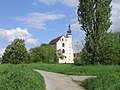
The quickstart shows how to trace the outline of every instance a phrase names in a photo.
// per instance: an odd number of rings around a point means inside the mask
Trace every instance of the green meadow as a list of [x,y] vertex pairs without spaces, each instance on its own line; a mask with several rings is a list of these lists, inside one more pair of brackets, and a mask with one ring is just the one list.
[[37,63],[33,63],[31,64],[22,64],[18,65],[6,64],[1,64],[0,67],[0,90],[45,90],[45,85],[43,77],[41,75],[34,71],[34,69],[38,69],[53,72],[60,73],[68,75],[89,75],[98,76],[95,78],[91,78],[79,83],[82,86],[87,90],[119,90],[120,86],[120,66],[111,65],[109,66],[98,65],[96,66],[79,66],[64,64],[51,64]]

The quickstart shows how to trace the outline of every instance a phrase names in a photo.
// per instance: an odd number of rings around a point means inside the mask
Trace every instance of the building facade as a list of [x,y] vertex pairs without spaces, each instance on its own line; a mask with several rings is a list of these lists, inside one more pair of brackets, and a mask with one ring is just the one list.
[[64,57],[65,58],[61,59],[59,57],[59,63],[74,63],[74,59],[73,61],[74,57],[73,54],[72,41],[72,32],[70,26],[71,25],[69,25],[66,36],[64,35],[62,35],[52,40],[51,40],[49,44],[58,51],[61,51],[63,53]]

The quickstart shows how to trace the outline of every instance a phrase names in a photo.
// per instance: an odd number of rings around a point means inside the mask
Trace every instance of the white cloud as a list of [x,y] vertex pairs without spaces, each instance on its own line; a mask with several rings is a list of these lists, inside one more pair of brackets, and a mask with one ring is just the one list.
[[0,48],[0,58],[1,58],[5,50],[4,48]]
[[28,13],[26,16],[20,17],[15,18],[15,20],[21,21],[28,25],[28,26],[38,29],[46,29],[46,24],[48,21],[52,21],[64,18],[66,16],[63,14],[49,13],[43,13],[35,12],[33,13]]
[[81,28],[80,23],[79,25],[76,21],[75,23],[71,24],[71,27],[74,32],[80,32],[81,31],[80,28]]
[[15,39],[17,38],[24,39],[26,43],[35,45],[36,43],[37,45],[37,39],[34,38],[27,30],[28,29],[15,28],[17,29],[6,30],[0,29],[0,37],[5,40],[9,42],[11,42]]
[[118,0],[112,2],[112,15],[111,19],[113,23],[112,22],[113,25],[111,27],[112,31],[115,32],[120,32],[120,1],[116,1]]
[[67,6],[72,7],[76,7],[78,3],[78,0],[39,0],[39,2],[43,3],[48,5],[56,3],[60,3]]
[[[118,0],[114,0],[112,3],[112,13],[111,11],[112,15],[111,17],[112,25],[110,29],[111,30],[114,32],[120,32],[120,1]],[[75,18],[71,20],[73,22],[72,26],[74,31],[80,31],[80,27],[77,23],[77,21],[78,23],[77,18]]]

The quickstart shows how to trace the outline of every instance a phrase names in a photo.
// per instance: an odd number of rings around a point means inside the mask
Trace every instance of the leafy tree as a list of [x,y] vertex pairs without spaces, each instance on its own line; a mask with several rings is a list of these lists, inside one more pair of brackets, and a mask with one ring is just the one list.
[[100,59],[99,63],[102,64],[107,65],[114,64],[118,64],[120,62],[119,55],[119,44],[117,40],[114,36],[113,33],[106,33],[105,37],[101,40],[101,44],[102,43],[98,52],[99,52],[99,61]]
[[58,58],[63,59],[66,57],[64,56],[62,51],[61,50],[57,50],[56,53]]
[[99,50],[102,43],[101,40],[103,39],[111,25],[110,16],[111,18],[111,7],[110,5],[112,0],[79,0],[78,11],[78,20],[82,26],[81,25],[82,30],[86,32],[86,36],[85,41],[86,41],[85,46],[83,50],[83,54],[81,55],[83,55],[81,59],[85,62],[87,63],[85,64],[99,64]]
[[28,62],[28,55],[27,50],[25,46],[24,40],[20,39],[16,39],[11,43],[13,44],[8,45],[2,58],[2,63],[7,63],[18,64]]
[[57,63],[58,62],[58,58],[55,50],[48,44],[42,44],[41,46],[30,49],[30,53],[29,51],[30,57],[32,62],[38,62],[51,63]]

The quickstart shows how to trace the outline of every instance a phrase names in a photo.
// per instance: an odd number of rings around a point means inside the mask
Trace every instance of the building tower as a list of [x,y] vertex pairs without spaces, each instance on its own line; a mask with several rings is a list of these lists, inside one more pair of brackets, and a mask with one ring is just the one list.
[[52,40],[51,40],[49,44],[58,51],[61,51],[63,53],[64,57],[65,58],[61,59],[59,57],[59,63],[74,63],[74,59],[73,61],[74,57],[73,54],[72,41],[72,32],[70,24],[69,24],[66,36],[62,35]]
[[74,62],[73,58],[74,60],[73,53],[72,40],[72,32],[70,24],[69,24],[66,37],[67,40],[66,45],[66,53],[67,51],[66,55],[67,57],[66,60],[70,63],[74,63]]

